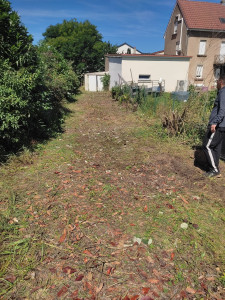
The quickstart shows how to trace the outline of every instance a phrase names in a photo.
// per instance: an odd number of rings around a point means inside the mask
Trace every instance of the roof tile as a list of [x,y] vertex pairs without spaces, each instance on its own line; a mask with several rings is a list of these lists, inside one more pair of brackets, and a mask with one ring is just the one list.
[[183,16],[188,28],[191,29],[200,29],[220,31],[225,31],[225,24],[220,22],[220,18],[225,18],[225,5],[214,3],[184,0],[177,0],[178,5],[180,8]]

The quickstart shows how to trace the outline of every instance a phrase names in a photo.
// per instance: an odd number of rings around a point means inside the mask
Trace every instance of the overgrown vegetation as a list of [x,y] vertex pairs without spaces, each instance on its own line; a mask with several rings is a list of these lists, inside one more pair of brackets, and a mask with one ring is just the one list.
[[102,35],[98,31],[95,25],[92,24],[88,21],[83,22],[79,22],[75,19],[73,19],[69,21],[64,20],[61,24],[51,25],[48,27],[43,35],[46,41],[49,45],[53,45],[64,57],[66,59],[72,62],[73,69],[79,77],[79,80],[83,78],[84,73],[99,71],[104,71],[105,62],[104,55],[108,53],[116,53],[118,47],[112,45],[108,42],[102,42]]
[[108,91],[109,90],[110,80],[110,75],[109,74],[105,74],[101,79],[101,80],[103,84],[103,89],[104,91]]
[[162,127],[164,127],[169,137],[178,137],[178,136],[188,143],[196,144],[200,143],[201,140],[206,128],[209,115],[216,96],[217,91],[203,92],[197,92],[192,85],[190,88],[188,101],[177,100],[171,93],[161,93],[163,94],[156,93],[148,94],[148,90],[143,87],[133,87],[125,85],[123,86],[116,86],[111,89],[112,98],[133,108],[137,106],[141,112],[150,117],[155,118],[157,122],[156,124],[157,128],[160,121]]
[[12,10],[9,2],[5,0],[0,0],[0,30],[1,34],[0,49],[0,160],[4,160],[10,152],[18,151],[21,147],[30,145],[31,141],[43,139],[50,137],[56,132],[60,132],[64,114],[63,103],[63,99],[70,99],[78,91],[79,81],[70,64],[52,47],[43,45],[38,48],[32,45],[32,37],[28,34],[26,28],[21,24],[18,14]]

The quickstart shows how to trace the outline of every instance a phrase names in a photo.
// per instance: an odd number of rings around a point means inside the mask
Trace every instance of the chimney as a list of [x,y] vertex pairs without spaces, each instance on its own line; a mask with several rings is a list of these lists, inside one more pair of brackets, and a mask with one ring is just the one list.
[[223,5],[225,5],[225,0],[221,0],[220,3]]

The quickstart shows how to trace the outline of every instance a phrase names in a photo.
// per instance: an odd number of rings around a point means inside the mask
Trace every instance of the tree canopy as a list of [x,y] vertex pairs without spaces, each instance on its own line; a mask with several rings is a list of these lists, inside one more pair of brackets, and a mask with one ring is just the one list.
[[43,35],[45,37],[45,41],[56,48],[60,52],[61,52],[66,59],[71,61],[74,69],[76,73],[80,76],[87,72],[102,71],[104,70],[104,55],[108,53],[116,53],[117,47],[112,45],[108,42],[102,42],[102,35],[98,31],[95,25],[93,25],[88,21],[83,22],[79,22],[75,19],[68,21],[64,20],[61,24],[51,25],[48,27]]
[[34,49],[35,48],[32,44],[33,39],[31,35],[28,34],[26,27],[22,24],[18,15],[15,11],[12,11],[9,1],[5,0],[0,0],[0,59],[8,59],[12,67],[17,69],[22,66],[27,66],[33,64],[36,60],[36,53]]

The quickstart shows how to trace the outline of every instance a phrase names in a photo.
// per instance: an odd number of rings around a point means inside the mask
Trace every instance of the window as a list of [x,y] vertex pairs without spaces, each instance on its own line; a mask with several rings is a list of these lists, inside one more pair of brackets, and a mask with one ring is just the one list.
[[127,50],[127,54],[131,54],[131,48],[128,48]]
[[201,79],[203,74],[203,65],[197,65],[196,74],[196,78],[197,78]]
[[176,43],[176,55],[179,55],[180,53],[180,43],[178,40]]
[[225,18],[219,18],[221,23],[224,24],[225,24]]
[[225,42],[223,41],[221,42],[220,55],[223,56],[225,55]]
[[216,68],[214,71],[214,76],[216,80],[218,80],[220,76],[220,72],[221,72],[220,68]]
[[178,17],[176,17],[174,23],[174,34],[178,33],[177,32],[178,24]]
[[145,74],[140,74],[139,77],[139,81],[145,81],[150,80],[151,75]]
[[206,45],[206,40],[200,40],[199,48],[199,52],[198,55],[205,55]]
[[180,20],[180,15],[178,15],[180,14],[176,15],[174,23],[174,33],[172,34],[177,34],[178,26],[178,24],[181,19]]

